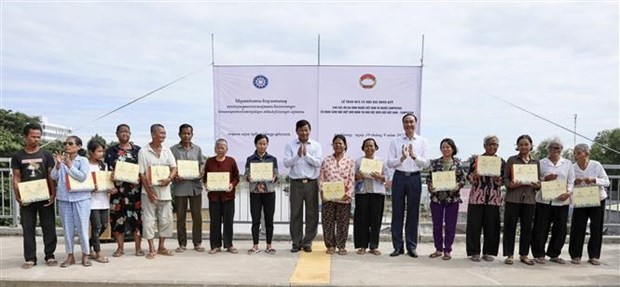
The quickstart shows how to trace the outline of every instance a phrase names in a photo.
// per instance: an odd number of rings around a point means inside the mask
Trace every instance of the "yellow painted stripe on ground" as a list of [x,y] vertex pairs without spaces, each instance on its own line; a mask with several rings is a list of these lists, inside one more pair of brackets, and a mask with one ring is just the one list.
[[290,285],[325,284],[329,284],[331,279],[331,256],[325,253],[326,249],[322,242],[313,242],[313,252],[308,253],[300,251],[296,267],[290,279]]

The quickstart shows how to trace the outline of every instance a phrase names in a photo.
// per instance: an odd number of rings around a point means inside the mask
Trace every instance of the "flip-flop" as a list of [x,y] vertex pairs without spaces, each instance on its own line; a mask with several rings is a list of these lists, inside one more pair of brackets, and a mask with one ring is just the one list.
[[184,252],[186,249],[186,247],[184,246],[180,246],[176,248],[175,251],[175,252],[180,253]]
[[50,258],[46,260],[46,265],[52,267],[57,266],[59,264],[57,260],[54,258]]
[[221,248],[214,248],[208,251],[210,252],[207,253],[211,254],[215,254],[221,252]]
[[120,257],[124,255],[124,250],[117,249],[112,255],[114,257]]
[[145,258],[148,259],[154,259],[155,257],[155,253],[153,252],[148,252],[148,254],[146,254]]
[[174,255],[171,250],[167,249],[161,249],[157,251],[157,254],[165,256],[172,256]]
[[432,253],[428,256],[431,258],[435,258],[440,257],[442,256],[442,252],[438,251],[436,251]]
[[276,254],[276,250],[273,248],[267,248],[269,249],[265,249],[265,253],[267,254],[274,255]]
[[512,265],[514,263],[514,259],[510,257],[509,257],[505,259],[504,263],[508,265]]
[[26,262],[21,265],[21,269],[31,269],[34,265],[35,267],[36,263],[31,261],[28,261]]
[[342,249],[338,250],[337,254],[340,255],[345,255],[347,254],[347,250],[345,249]]
[[249,255],[254,255],[261,252],[261,250],[257,248],[256,249],[252,248],[248,250],[247,253]]
[[366,249],[362,248],[360,248],[355,252],[360,255],[364,255],[366,253]]
[[205,252],[205,248],[201,246],[195,246],[194,249],[195,251],[200,252]]
[[139,249],[141,250],[136,251],[135,256],[140,257],[145,256],[146,254],[143,250]]
[[370,249],[369,253],[375,255],[381,255],[381,252],[379,250],[375,249]]
[[227,252],[234,254],[237,254],[238,252],[238,250],[234,247],[229,247],[227,250]]
[[102,257],[96,258],[94,260],[100,263],[109,263],[109,259],[107,257],[103,256]]
[[72,261],[66,260],[60,264],[61,269],[62,268],[65,268],[74,264],[75,264],[75,261]]

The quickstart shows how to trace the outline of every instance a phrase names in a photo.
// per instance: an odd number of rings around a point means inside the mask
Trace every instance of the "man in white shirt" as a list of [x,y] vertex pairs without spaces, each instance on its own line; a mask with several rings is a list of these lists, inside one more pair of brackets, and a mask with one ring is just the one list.
[[403,225],[405,210],[407,215],[405,227],[405,233],[407,254],[412,257],[419,257],[416,250],[417,246],[419,210],[421,191],[421,184],[420,171],[430,165],[430,161],[427,156],[427,141],[425,138],[415,134],[415,130],[417,122],[417,117],[411,113],[407,113],[402,117],[403,128],[406,134],[393,139],[390,145],[387,164],[389,168],[395,169],[392,184],[392,218],[391,223],[392,243],[395,250],[389,255],[393,257],[404,253],[403,230]]
[[[153,124],[150,129],[152,140],[148,145],[140,150],[138,154],[139,174],[140,180],[142,184],[142,193],[141,197],[143,217],[143,237],[148,240],[149,247],[149,251],[145,258],[149,259],[153,259],[156,254],[168,256],[172,255],[171,251],[165,248],[164,243],[166,237],[172,237],[173,229],[172,202],[172,197],[170,184],[177,173],[176,162],[174,156],[169,148],[162,145],[166,137],[166,132],[162,124]],[[169,176],[156,182],[151,182],[151,168],[155,166],[168,166],[170,170]],[[154,241],[156,227],[159,234],[159,245],[157,250],[155,250]]]
[[[287,144],[285,150],[285,155],[283,161],[285,167],[290,168],[289,175],[291,183],[290,188],[290,233],[292,244],[291,252],[295,253],[302,249],[306,252],[312,252],[311,244],[317,234],[318,220],[318,179],[322,156],[322,150],[319,143],[309,138],[311,130],[311,124],[306,120],[301,120],[296,123],[296,131],[298,138]],[[303,230],[303,223],[304,203],[306,210],[306,214],[305,218],[306,224],[304,237]]]

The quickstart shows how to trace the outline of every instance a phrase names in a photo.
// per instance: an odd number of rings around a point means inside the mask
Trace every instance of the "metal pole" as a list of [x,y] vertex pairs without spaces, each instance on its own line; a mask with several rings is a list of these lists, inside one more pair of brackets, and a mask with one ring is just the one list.
[[423,66],[424,54],[424,37],[425,37],[423,33],[422,35],[421,51],[421,55],[420,62],[421,66]]
[[573,135],[574,137],[574,141],[573,148],[576,144],[576,140],[577,128],[577,114],[574,114],[574,131]]
[[215,64],[214,51],[214,35],[212,32],[211,37],[211,42],[212,54],[211,52],[212,56],[212,63],[210,64],[214,65]]
[[320,61],[321,49],[321,45],[320,45],[321,43],[320,34],[318,34],[317,51],[318,51],[317,56],[317,65],[320,66]]

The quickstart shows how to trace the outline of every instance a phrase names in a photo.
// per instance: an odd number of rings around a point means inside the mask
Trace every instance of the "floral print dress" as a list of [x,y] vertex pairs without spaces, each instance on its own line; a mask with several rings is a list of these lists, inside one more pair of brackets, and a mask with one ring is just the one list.
[[[119,192],[110,196],[110,223],[113,236],[117,236],[122,234],[129,235],[134,233],[141,234],[142,227],[141,210],[141,185],[127,182],[121,182],[115,184]],[[109,148],[106,153],[105,161],[112,171],[117,161],[121,161],[138,164],[138,153],[141,147],[131,144],[131,149],[123,149],[118,144]]]

